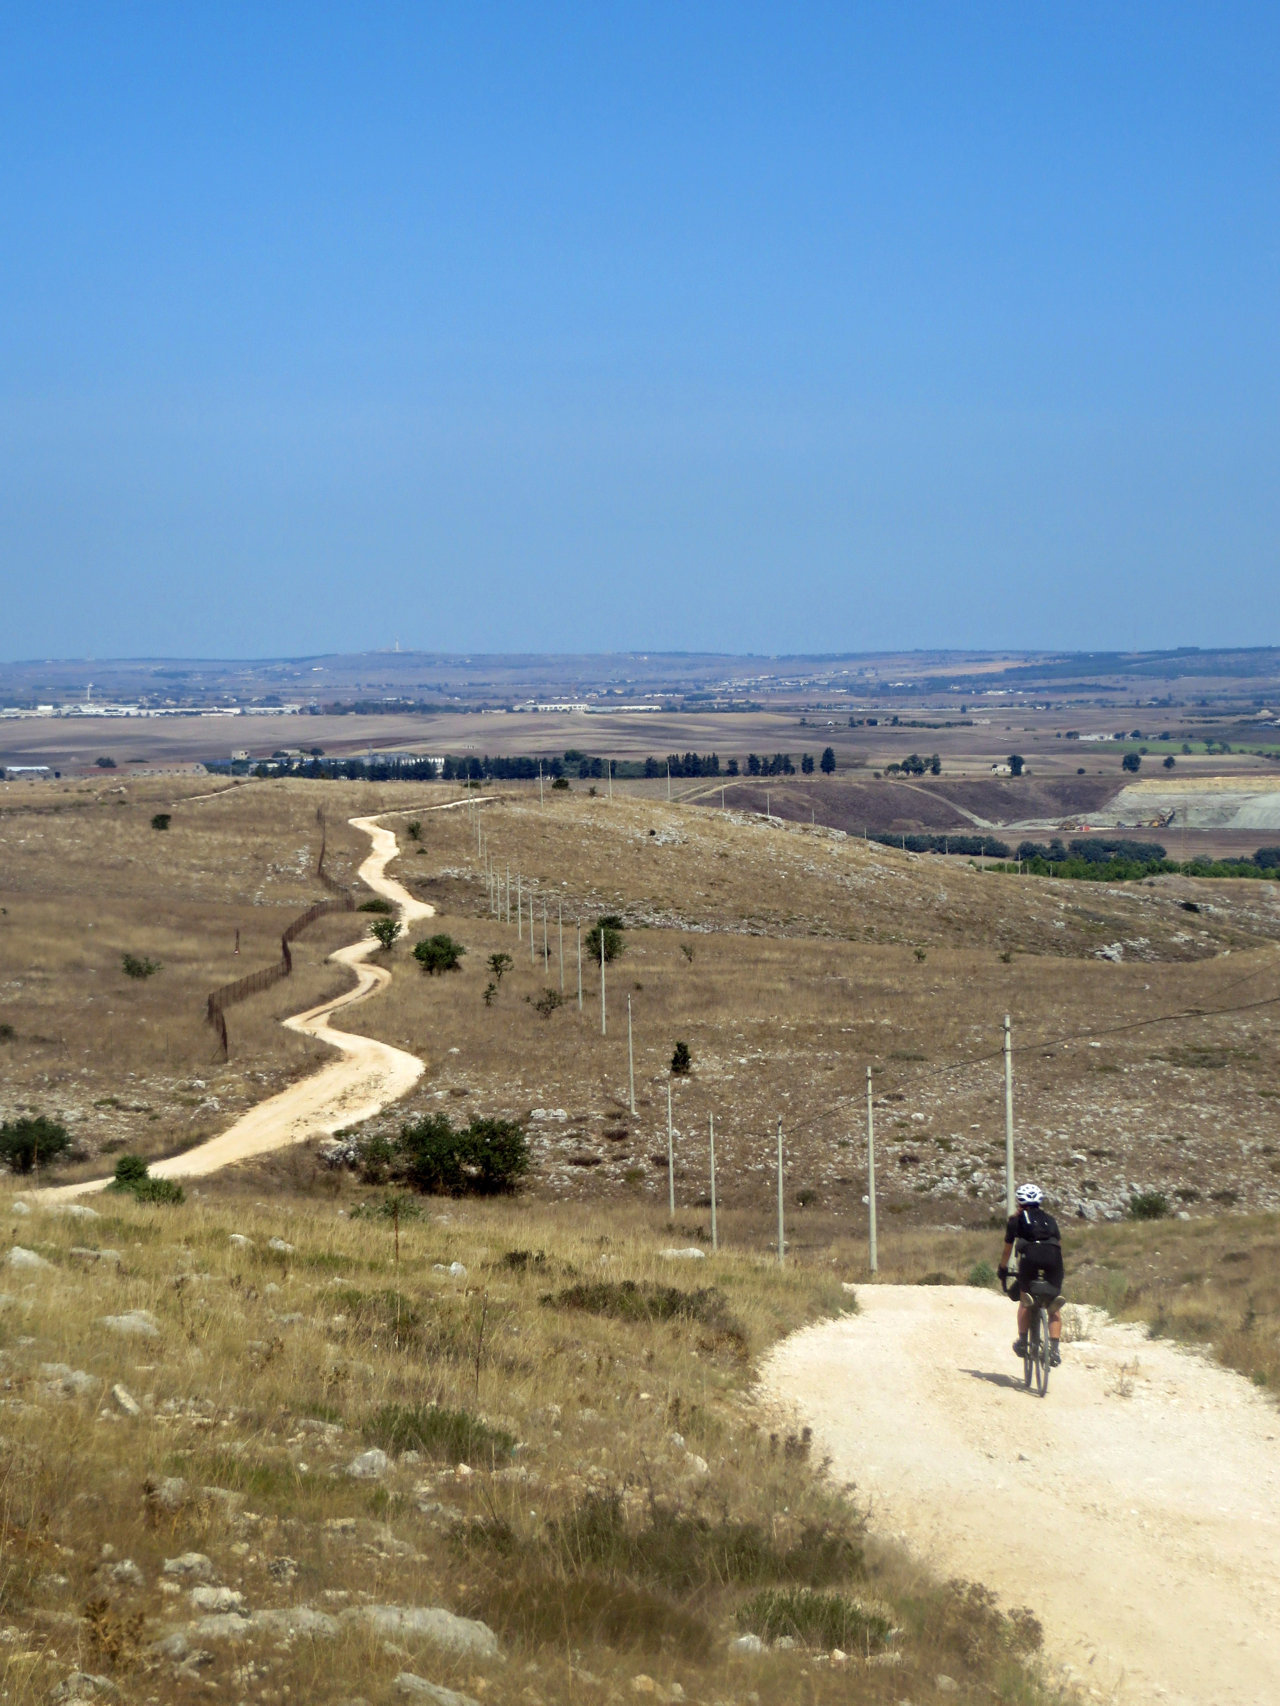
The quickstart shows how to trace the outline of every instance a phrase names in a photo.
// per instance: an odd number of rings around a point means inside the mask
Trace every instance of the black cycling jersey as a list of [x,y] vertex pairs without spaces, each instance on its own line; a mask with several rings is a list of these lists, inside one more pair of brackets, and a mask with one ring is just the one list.
[[1007,1220],[1005,1239],[1006,1244],[1061,1244],[1061,1236],[1056,1220],[1041,1206],[1037,1204],[1025,1206]]

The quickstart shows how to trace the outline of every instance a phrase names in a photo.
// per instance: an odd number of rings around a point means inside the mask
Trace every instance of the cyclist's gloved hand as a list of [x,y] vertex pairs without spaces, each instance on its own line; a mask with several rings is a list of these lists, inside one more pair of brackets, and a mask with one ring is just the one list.
[[997,1266],[997,1276],[1003,1284],[1008,1280],[1010,1271],[1007,1266]]

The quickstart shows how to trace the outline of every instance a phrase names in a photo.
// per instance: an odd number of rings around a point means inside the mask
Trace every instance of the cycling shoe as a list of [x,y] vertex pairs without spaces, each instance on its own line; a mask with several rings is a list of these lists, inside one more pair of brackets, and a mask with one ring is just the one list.
[[1049,1367],[1056,1368],[1061,1365],[1061,1353],[1057,1342],[1051,1341],[1049,1351]]
[[1027,1343],[1025,1338],[1020,1338],[1013,1343],[1012,1350],[1017,1357],[1025,1359],[1027,1352]]

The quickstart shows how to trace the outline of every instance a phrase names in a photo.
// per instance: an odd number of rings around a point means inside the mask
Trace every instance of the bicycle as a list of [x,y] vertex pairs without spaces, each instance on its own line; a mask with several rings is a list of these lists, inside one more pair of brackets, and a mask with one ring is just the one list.
[[[1042,1397],[1047,1396],[1050,1374],[1050,1352],[1049,1309],[1058,1299],[1058,1289],[1043,1279],[1035,1279],[1026,1289],[1033,1302],[1033,1312],[1025,1337],[1024,1370],[1024,1385],[1029,1391],[1034,1383],[1037,1393]],[[1019,1302],[1021,1293],[1015,1275],[1006,1290],[1007,1296]]]

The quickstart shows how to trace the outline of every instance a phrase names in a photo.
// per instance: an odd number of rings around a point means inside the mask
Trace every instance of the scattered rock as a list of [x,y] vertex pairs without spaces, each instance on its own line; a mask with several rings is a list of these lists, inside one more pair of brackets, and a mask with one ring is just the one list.
[[684,1466],[688,1472],[698,1476],[709,1474],[709,1466],[706,1460],[698,1454],[689,1453],[686,1457]]
[[730,1653],[743,1654],[759,1654],[765,1650],[765,1643],[757,1634],[748,1633],[737,1637],[730,1641],[729,1647]]
[[250,1250],[255,1247],[253,1240],[245,1235],[233,1232],[229,1236],[229,1242],[235,1247],[243,1249]]
[[149,1507],[175,1515],[190,1499],[190,1484],[182,1477],[171,1476],[157,1479],[148,1479],[144,1484],[144,1497]]
[[267,1247],[274,1252],[282,1254],[293,1254],[295,1248],[292,1244],[277,1236],[273,1236],[267,1240]]
[[25,1216],[29,1215],[31,1211],[28,1205],[20,1200],[16,1200],[10,1206],[10,1213],[14,1215]]
[[938,1674],[935,1679],[936,1687],[940,1693],[956,1693],[959,1689],[959,1685],[956,1680],[945,1674]]
[[395,1679],[395,1688],[399,1695],[431,1702],[436,1706],[478,1706],[478,1702],[473,1698],[429,1681],[410,1672],[400,1672]]
[[106,1676],[76,1671],[54,1689],[50,1697],[53,1702],[69,1702],[118,1697],[119,1692],[115,1684]]
[[797,1644],[794,1638],[787,1636],[780,1636],[774,1644],[775,1650],[793,1650]]
[[285,1638],[304,1636],[315,1638],[335,1638],[340,1628],[335,1618],[304,1604],[293,1607],[260,1611],[252,1614],[251,1621],[254,1627]]
[[67,1397],[95,1394],[100,1390],[101,1382],[95,1377],[83,1371],[72,1369],[69,1365],[61,1363],[41,1363],[41,1374],[46,1377],[50,1392]]
[[467,1275],[467,1270],[464,1264],[455,1260],[449,1264],[448,1271],[451,1276],[458,1278],[465,1278]]
[[497,1658],[501,1656],[498,1640],[492,1629],[483,1622],[458,1616],[440,1607],[418,1607],[374,1604],[351,1608],[343,1613],[343,1621],[364,1623],[379,1635],[391,1637],[420,1636],[448,1650],[479,1658]]
[[243,1594],[225,1586],[205,1584],[192,1588],[189,1597],[194,1610],[209,1613],[221,1613],[234,1612],[244,1614],[247,1609],[247,1603]]
[[119,1267],[122,1261],[121,1253],[113,1249],[102,1249],[74,1246],[69,1252],[72,1257],[87,1262],[105,1262]]
[[345,1472],[350,1478],[376,1480],[386,1473],[390,1465],[390,1460],[386,1452],[378,1448],[372,1448],[354,1457],[347,1465]]
[[111,1581],[123,1587],[145,1588],[146,1584],[146,1576],[133,1560],[127,1559],[112,1566],[108,1573]]
[[150,1649],[153,1653],[179,1663],[186,1659],[192,1650],[189,1638],[184,1630],[176,1630],[152,1643]]
[[8,1254],[7,1265],[12,1269],[31,1270],[50,1269],[53,1265],[34,1251],[14,1245]]
[[190,1633],[202,1639],[221,1640],[241,1640],[251,1633],[253,1625],[249,1617],[237,1612],[228,1612],[203,1616],[191,1624]]
[[662,1249],[659,1253],[662,1258],[668,1260],[693,1259],[705,1259],[705,1252],[698,1247],[691,1246],[682,1248],[670,1248]]
[[197,1552],[188,1552],[171,1559],[166,1559],[162,1567],[162,1574],[171,1577],[186,1577],[202,1581],[211,1581],[215,1574],[213,1565],[208,1556]]
[[100,1218],[99,1213],[86,1205],[75,1203],[70,1203],[56,1208],[53,1212],[69,1218],[81,1221],[88,1221]]
[[112,1315],[99,1318],[100,1323],[115,1333],[126,1336],[154,1339],[160,1337],[158,1325],[154,1316],[147,1310],[132,1310],[119,1315]]
[[143,1415],[142,1406],[122,1384],[116,1383],[110,1388],[110,1399],[120,1413],[130,1417],[137,1417]]

